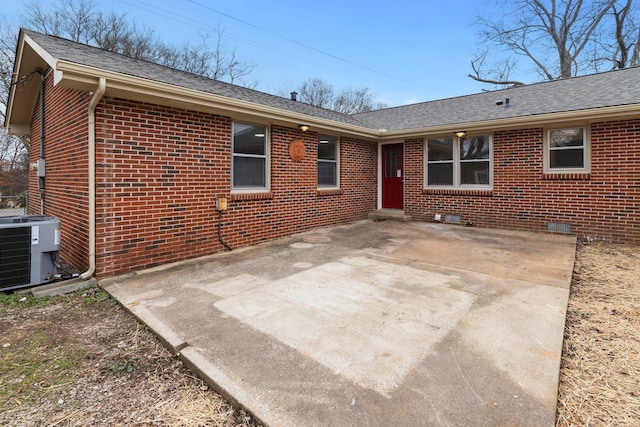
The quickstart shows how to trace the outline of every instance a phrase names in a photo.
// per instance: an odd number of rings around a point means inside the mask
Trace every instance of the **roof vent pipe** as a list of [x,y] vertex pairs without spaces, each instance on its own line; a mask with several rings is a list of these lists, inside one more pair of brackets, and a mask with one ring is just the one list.
[[291,99],[293,101],[297,101],[297,92],[294,91],[290,93]]

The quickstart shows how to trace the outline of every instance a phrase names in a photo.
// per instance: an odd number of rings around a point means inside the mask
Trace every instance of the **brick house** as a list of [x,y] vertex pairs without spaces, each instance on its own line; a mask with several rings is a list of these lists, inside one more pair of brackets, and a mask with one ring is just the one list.
[[570,232],[582,237],[640,244],[640,67],[345,116],[288,99],[208,79],[32,31],[21,30],[5,126],[11,134],[30,136],[31,163],[41,167],[30,173],[30,213],[59,217],[62,227],[61,257],[68,265],[102,277],[226,250],[217,235],[218,217],[216,202],[223,197],[229,202],[220,222],[223,240],[235,248],[311,229],[363,219],[376,210],[388,209],[416,220],[443,220],[479,226],[525,230]]

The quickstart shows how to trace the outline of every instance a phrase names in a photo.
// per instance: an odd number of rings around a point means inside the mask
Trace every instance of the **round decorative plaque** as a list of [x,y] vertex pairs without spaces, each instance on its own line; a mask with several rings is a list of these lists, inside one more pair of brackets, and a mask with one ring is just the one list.
[[294,139],[290,144],[289,149],[289,153],[291,157],[294,161],[299,161],[305,158],[305,145],[301,139]]

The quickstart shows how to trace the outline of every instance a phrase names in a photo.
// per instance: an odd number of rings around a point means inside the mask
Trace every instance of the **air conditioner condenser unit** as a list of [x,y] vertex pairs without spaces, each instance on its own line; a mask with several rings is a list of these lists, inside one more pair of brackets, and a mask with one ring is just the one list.
[[35,286],[44,284],[54,279],[57,272],[55,261],[60,244],[60,221],[52,217],[31,215],[21,215],[23,216],[0,217],[0,291],[6,291]]

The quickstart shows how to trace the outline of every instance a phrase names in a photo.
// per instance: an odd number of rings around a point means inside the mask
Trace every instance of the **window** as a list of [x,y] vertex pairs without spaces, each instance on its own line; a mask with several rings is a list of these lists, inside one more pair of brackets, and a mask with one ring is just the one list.
[[268,187],[268,150],[267,127],[265,126],[234,122],[233,127],[233,135],[232,188],[235,190],[266,190]]
[[439,139],[429,139],[427,143],[427,181],[428,185],[443,186],[450,186],[454,185],[454,177],[453,138],[443,138]]
[[461,187],[465,186],[482,187],[491,187],[491,137],[486,134],[459,138],[453,137],[428,139],[426,145],[426,187]]
[[573,127],[572,128],[550,129],[547,131],[546,156],[546,169],[549,171],[564,171],[569,170],[573,171],[588,170],[587,134],[585,127]]
[[318,176],[318,188],[335,188],[339,186],[339,145],[337,137],[318,135],[318,162],[317,166]]

